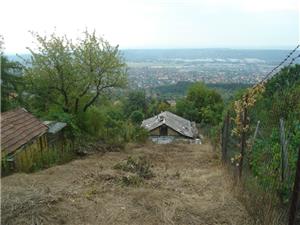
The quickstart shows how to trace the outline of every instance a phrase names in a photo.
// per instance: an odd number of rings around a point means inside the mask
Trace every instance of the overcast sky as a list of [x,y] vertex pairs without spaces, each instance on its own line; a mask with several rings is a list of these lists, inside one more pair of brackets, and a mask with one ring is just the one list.
[[48,34],[55,31],[61,34],[65,34],[71,38],[76,38],[86,27],[90,30],[95,29],[99,35],[103,35],[112,45],[119,44],[121,48],[205,48],[218,47],[241,48],[287,48],[294,47],[299,41],[299,0],[293,0],[105,0],[9,0],[1,2],[0,25],[0,34],[4,37],[6,53],[24,53],[27,46],[32,46],[32,37],[28,31],[30,30]]

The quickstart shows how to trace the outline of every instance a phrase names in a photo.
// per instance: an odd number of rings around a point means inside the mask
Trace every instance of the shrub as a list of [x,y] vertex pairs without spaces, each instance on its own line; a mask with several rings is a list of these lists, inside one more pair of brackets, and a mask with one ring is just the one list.
[[137,110],[137,111],[132,112],[130,116],[130,120],[133,121],[131,122],[137,125],[140,125],[142,122],[144,118],[144,114],[141,112]]
[[121,180],[121,185],[124,186],[140,186],[143,182],[143,178],[139,177],[141,176],[135,175],[129,175],[127,176],[123,176]]
[[149,161],[149,160],[146,159],[146,157],[141,156],[137,158],[128,157],[128,159],[124,162],[119,163],[114,166],[113,168],[115,169],[122,170],[126,172],[136,173],[139,177],[145,179],[149,179],[153,177],[154,175],[152,171],[151,172],[151,167],[152,167]]
[[148,131],[143,128],[139,127],[135,127],[134,131],[133,132],[133,140],[139,143],[145,143],[148,138]]

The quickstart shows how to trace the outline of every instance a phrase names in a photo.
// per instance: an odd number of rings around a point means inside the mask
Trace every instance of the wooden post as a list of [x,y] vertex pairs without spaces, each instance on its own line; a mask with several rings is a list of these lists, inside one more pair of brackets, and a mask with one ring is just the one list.
[[252,142],[251,149],[252,147],[255,143],[255,142],[258,132],[260,124],[260,121],[258,121],[256,127],[253,137]]
[[296,225],[297,208],[299,203],[300,187],[300,148],[299,146],[298,154],[298,158],[296,168],[296,174],[294,184],[293,192],[292,196],[290,209],[289,216],[289,225]]
[[246,146],[246,129],[248,121],[247,122],[248,112],[247,108],[248,100],[248,95],[246,95],[245,98],[245,105],[242,114],[242,126],[241,141],[241,149],[240,154],[241,154],[240,158],[239,169],[239,179],[241,179],[242,178],[243,166],[245,152]]
[[222,160],[224,164],[226,162],[227,154],[227,146],[229,135],[228,137],[229,133],[229,127],[230,119],[229,112],[227,112],[224,122],[222,132]]
[[260,123],[260,121],[257,121],[257,123],[254,134],[252,138],[250,147],[249,152],[249,159],[248,157],[249,164],[249,168],[252,169],[251,162],[250,164],[250,159],[252,152],[253,147],[255,143],[256,138],[258,134]]
[[282,182],[285,182],[288,176],[287,177],[288,171],[288,162],[287,147],[287,143],[285,134],[284,121],[281,117],[280,122],[280,133],[281,151],[281,176]]

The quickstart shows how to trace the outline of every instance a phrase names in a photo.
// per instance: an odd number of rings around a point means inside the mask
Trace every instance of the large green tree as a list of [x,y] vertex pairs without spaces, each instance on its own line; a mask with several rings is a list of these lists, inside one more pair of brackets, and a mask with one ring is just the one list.
[[193,120],[200,123],[204,123],[214,125],[218,124],[221,120],[222,112],[224,106],[222,98],[220,94],[214,90],[209,88],[203,83],[197,82],[191,86],[188,90],[187,97],[177,102],[176,109],[177,113],[188,118],[188,119]]
[[29,66],[25,69],[25,77],[28,82],[29,87],[28,92],[32,94],[31,97],[36,107],[44,111],[48,110],[50,107],[55,106],[67,113],[76,114],[80,112],[84,112],[98,100],[100,96],[113,88],[120,88],[126,86],[126,66],[120,54],[118,46],[114,47],[101,37],[97,37],[94,31],[92,34],[86,31],[84,37],[75,42],[65,36],[62,37],[55,34],[55,33],[48,37],[33,33],[33,35],[37,41],[36,49],[28,48],[32,55]]
[[132,112],[136,111],[140,111],[144,113],[146,112],[147,108],[147,102],[145,92],[141,91],[130,91],[127,98],[125,101],[124,106],[124,111],[127,116],[130,116]]

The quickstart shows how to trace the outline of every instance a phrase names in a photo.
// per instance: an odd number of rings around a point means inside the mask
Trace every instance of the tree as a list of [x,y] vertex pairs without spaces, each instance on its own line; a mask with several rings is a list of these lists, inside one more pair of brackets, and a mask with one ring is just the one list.
[[126,82],[126,66],[121,57],[117,45],[115,48],[102,38],[97,37],[95,33],[88,33],[87,30],[84,34],[84,38],[74,43],[65,36],[63,37],[58,36],[54,33],[49,37],[44,37],[37,34],[33,34],[37,41],[37,50],[28,48],[32,55],[29,68],[28,66],[25,71],[25,77],[28,82],[29,90],[38,106],[45,111],[50,107],[55,105],[65,112],[75,114],[79,112],[86,112],[88,108],[94,104],[100,96],[112,88],[120,88],[125,86]]
[[176,106],[176,110],[178,114],[182,115],[182,116],[200,123],[201,122],[214,125],[218,124],[221,120],[222,113],[223,109],[223,101],[221,95],[215,91],[209,88],[202,83],[198,82],[191,86],[188,90],[187,97],[177,102]]
[[21,101],[21,97],[22,79],[21,75],[22,73],[22,68],[20,64],[19,63],[8,60],[8,58],[1,54],[0,56],[1,68],[1,111],[6,111],[17,106],[18,106]]
[[144,118],[144,114],[142,112],[138,111],[133,111],[135,112],[132,112],[130,116],[130,120],[135,124],[137,125],[141,124]]
[[144,113],[146,112],[147,104],[145,93],[141,91],[133,91],[129,93],[128,96],[127,100],[125,102],[124,107],[124,111],[127,116],[130,116],[132,112],[136,111],[140,111]]
[[193,102],[191,102],[186,99],[178,99],[176,103],[176,113],[181,116],[187,119],[198,122],[197,120],[199,117],[199,112],[194,106]]

